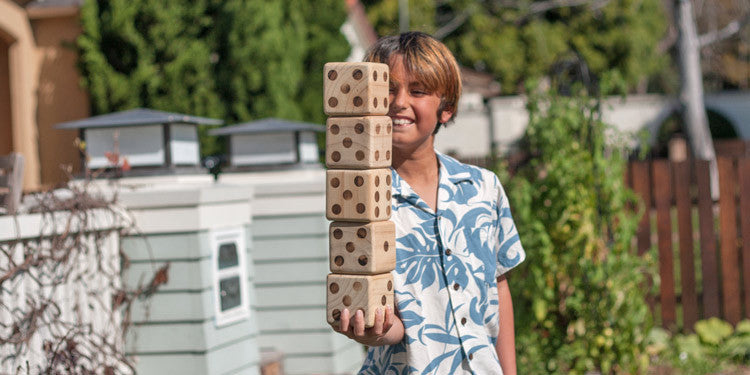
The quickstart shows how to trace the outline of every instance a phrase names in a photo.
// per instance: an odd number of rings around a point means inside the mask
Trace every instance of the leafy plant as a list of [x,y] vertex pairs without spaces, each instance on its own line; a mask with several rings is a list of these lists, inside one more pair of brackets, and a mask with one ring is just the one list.
[[624,142],[620,142],[612,129],[600,120],[599,101],[580,89],[575,96],[563,96],[553,92],[533,92],[528,100],[529,122],[525,137],[525,146],[532,157],[507,185],[517,227],[527,253],[527,261],[510,276],[516,314],[519,373],[563,373],[582,374],[593,370],[605,374],[642,372],[648,365],[646,340],[652,325],[650,312],[646,303],[647,275],[655,275],[651,256],[637,257],[631,244],[636,232],[639,206],[634,194],[623,185],[626,164]]
[[714,317],[695,323],[695,333],[671,335],[663,329],[654,329],[649,336],[649,353],[654,357],[654,362],[673,369],[687,375],[696,374],[732,373],[739,370],[741,366],[750,366],[750,320],[744,320],[735,327],[728,323]]

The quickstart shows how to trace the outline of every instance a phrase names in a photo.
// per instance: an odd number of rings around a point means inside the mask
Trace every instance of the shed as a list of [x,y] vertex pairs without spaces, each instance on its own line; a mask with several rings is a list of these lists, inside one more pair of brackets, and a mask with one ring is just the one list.
[[[221,120],[141,108],[135,109],[66,122],[54,126],[59,129],[75,129],[79,131],[82,152],[82,167],[90,169],[105,169],[123,165],[122,161],[126,160],[130,167],[127,175],[153,175],[203,172],[200,163],[200,152],[197,125],[221,125]],[[119,158],[112,157],[119,154]]]
[[319,151],[316,138],[316,133],[326,131],[322,125],[274,118],[267,118],[261,120],[233,125],[210,131],[209,134],[217,136],[228,136],[229,156],[230,171],[246,171],[264,169],[320,167]]

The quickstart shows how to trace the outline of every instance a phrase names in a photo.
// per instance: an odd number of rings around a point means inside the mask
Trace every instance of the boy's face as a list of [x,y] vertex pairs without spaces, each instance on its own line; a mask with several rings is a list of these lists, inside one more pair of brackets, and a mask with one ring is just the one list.
[[393,122],[393,149],[403,152],[411,152],[421,147],[428,147],[432,149],[433,133],[438,122],[447,122],[453,113],[444,110],[438,113],[441,102],[441,97],[439,93],[428,91],[422,83],[418,81],[405,69],[401,55],[397,54],[391,57],[389,65],[390,69],[389,115]]

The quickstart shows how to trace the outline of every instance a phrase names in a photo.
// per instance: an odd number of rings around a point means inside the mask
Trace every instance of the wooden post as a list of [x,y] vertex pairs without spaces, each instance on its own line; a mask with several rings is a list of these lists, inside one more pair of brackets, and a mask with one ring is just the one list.
[[644,161],[640,161],[631,163],[632,167],[632,172],[631,177],[633,189],[643,202],[645,210],[638,224],[637,241],[638,254],[643,255],[651,246],[651,228],[650,219],[652,203],[651,198],[651,180],[649,170],[649,163]]
[[714,222],[713,201],[710,190],[709,161],[705,160],[696,160],[695,165],[696,176],[698,191],[698,203],[701,257],[703,318],[716,317],[720,317],[719,285],[716,243],[716,238],[714,228]]
[[661,276],[660,293],[660,298],[662,322],[662,326],[668,328],[672,328],[676,322],[676,301],[674,283],[674,268],[673,259],[671,218],[670,214],[672,197],[670,172],[667,160],[657,160],[652,163],[653,174],[654,198],[656,209],[658,242],[659,256],[659,272]]
[[750,217],[747,215],[750,214],[750,157],[743,157],[738,159],[738,172],[740,199],[740,213],[741,227],[742,248],[743,274],[744,288],[745,318],[750,317]]
[[736,175],[733,160],[729,158],[719,157],[717,161],[720,185],[720,198],[719,203],[720,209],[719,222],[720,230],[722,282],[722,296],[724,311],[723,310],[724,319],[733,324],[737,324],[741,319],[739,256],[737,248],[737,231],[735,191],[736,183]]
[[5,206],[8,214],[15,214],[20,204],[23,185],[23,170],[24,160],[22,155],[18,153],[12,153],[7,156],[0,156],[0,206]]
[[698,321],[698,300],[695,285],[695,274],[692,221],[692,208],[689,190],[690,188],[690,164],[686,161],[672,163],[674,175],[674,192],[677,208],[677,212],[679,240],[679,256],[681,287],[681,301],[683,316],[683,329],[688,332],[692,332],[693,326]]

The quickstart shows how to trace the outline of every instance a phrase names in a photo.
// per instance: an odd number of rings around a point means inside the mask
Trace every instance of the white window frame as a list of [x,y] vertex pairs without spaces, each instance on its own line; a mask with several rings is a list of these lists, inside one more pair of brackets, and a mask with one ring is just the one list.
[[[249,301],[249,292],[247,280],[247,267],[245,259],[246,246],[245,241],[245,230],[241,227],[228,228],[230,229],[212,230],[210,233],[210,244],[212,252],[211,267],[214,275],[213,280],[215,322],[217,326],[224,326],[242,320],[249,318],[250,314]],[[240,297],[240,304],[223,311],[221,309],[221,291],[220,284],[222,280],[227,279],[232,277],[239,277]],[[219,270],[219,252],[220,246],[227,243],[234,243],[237,251],[238,265]]]

